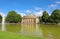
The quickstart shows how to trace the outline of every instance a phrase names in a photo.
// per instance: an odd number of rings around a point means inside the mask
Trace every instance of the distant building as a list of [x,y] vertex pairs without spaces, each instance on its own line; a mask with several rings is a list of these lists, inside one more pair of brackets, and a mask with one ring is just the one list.
[[39,23],[39,18],[37,17],[33,14],[30,14],[26,16],[23,16],[22,21],[22,23]]

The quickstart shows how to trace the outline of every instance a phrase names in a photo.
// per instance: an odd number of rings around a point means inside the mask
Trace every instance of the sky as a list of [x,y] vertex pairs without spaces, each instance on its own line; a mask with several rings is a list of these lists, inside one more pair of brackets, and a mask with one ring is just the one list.
[[60,9],[60,0],[0,0],[0,14],[2,14],[7,15],[9,11],[12,11],[13,10],[17,12],[17,13],[22,15],[23,16],[30,14],[35,14],[37,16],[42,16],[43,12],[43,11],[47,11],[49,15],[51,14],[53,10],[58,9]]

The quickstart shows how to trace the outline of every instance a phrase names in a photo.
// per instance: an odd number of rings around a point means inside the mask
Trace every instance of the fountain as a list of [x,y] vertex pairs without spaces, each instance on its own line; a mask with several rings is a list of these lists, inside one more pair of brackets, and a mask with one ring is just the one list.
[[5,31],[5,22],[4,24],[5,20],[5,15],[2,15],[2,31]]

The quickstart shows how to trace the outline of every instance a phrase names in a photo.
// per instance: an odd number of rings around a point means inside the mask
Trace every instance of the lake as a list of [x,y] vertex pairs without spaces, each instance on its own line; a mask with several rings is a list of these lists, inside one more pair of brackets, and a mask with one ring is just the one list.
[[[14,24],[5,24],[4,29],[4,31],[16,33],[21,34],[32,36],[42,37],[48,39],[60,39],[60,25],[53,25],[47,24],[49,25],[45,24],[16,24],[12,23]],[[2,30],[2,25],[0,23],[0,30]]]

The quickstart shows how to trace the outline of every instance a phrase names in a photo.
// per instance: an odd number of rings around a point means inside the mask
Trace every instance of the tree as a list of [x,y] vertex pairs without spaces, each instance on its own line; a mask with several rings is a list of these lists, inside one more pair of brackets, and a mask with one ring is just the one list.
[[44,10],[42,17],[42,21],[45,23],[49,22],[48,21],[49,16],[47,12],[45,11]]
[[6,22],[13,23],[17,23],[22,21],[22,19],[21,15],[17,14],[17,12],[13,11],[9,11],[7,17],[6,18]]
[[58,9],[56,9],[52,12],[51,17],[52,21],[53,20],[52,22],[58,24],[60,21],[60,10]]
[[2,16],[0,14],[0,24],[2,21]]
[[49,16],[48,21],[50,23],[54,23],[54,20],[50,17],[52,16]]

